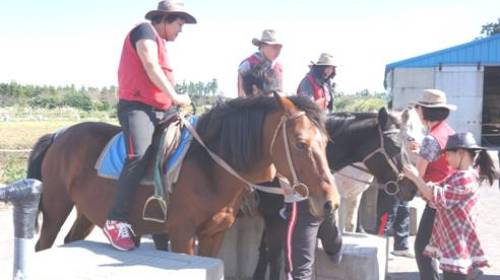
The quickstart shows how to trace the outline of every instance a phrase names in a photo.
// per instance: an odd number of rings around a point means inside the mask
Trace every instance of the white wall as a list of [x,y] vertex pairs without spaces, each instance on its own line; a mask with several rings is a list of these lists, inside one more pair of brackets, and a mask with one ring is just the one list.
[[457,111],[451,112],[448,122],[457,132],[469,131],[473,133],[478,141],[480,141],[481,131],[483,100],[483,83],[484,71],[483,67],[471,66],[444,66],[440,68],[397,68],[388,73],[387,78],[387,86],[389,91],[393,96],[393,107],[396,109],[402,109],[408,106],[409,102],[418,100],[422,95],[423,90],[429,88],[436,88],[444,91],[447,95],[448,103],[454,104],[458,106]]
[[425,89],[434,87],[434,68],[397,68],[390,72],[387,85],[394,98],[393,101],[393,109],[403,109],[407,107],[409,102],[416,101],[420,98],[422,91]]
[[481,130],[483,102],[483,80],[484,72],[483,67],[471,66],[447,66],[436,72],[436,88],[444,91],[447,95],[448,103],[454,104],[458,106],[457,111],[451,113],[449,119],[450,125],[458,132],[464,132],[468,131],[473,133],[479,142],[481,139]]

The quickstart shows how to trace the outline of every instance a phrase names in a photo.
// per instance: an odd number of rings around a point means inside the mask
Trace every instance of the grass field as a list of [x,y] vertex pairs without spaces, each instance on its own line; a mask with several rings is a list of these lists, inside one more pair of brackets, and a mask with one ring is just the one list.
[[53,132],[60,128],[66,127],[76,123],[75,121],[13,121],[11,122],[0,122],[0,149],[30,149],[39,137],[45,134]]
[[29,152],[6,152],[1,150],[10,150],[31,149],[39,137],[48,133],[52,133],[61,128],[73,125],[81,121],[52,121],[48,120],[46,121],[20,121],[0,122],[0,179],[0,183],[6,184],[25,177],[26,175],[26,164]]

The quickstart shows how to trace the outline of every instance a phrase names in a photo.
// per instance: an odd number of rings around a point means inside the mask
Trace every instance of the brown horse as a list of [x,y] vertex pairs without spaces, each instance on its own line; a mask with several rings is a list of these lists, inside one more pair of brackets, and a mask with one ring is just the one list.
[[[326,200],[331,200],[337,206],[339,202],[338,194],[332,179],[325,152],[327,141],[322,115],[317,106],[307,99],[295,97],[288,98],[276,96],[236,99],[219,105],[200,117],[196,130],[208,147],[222,158],[244,178],[252,183],[272,180],[278,172],[302,189],[307,188],[310,197],[321,209]],[[101,123],[88,122],[72,126],[59,133],[46,135],[39,139],[29,159],[28,177],[41,179],[44,185],[40,207],[43,217],[40,237],[36,245],[36,250],[43,250],[51,247],[62,225],[73,207],[77,209],[77,218],[65,239],[65,243],[84,239],[96,225],[102,228],[116,191],[116,181],[99,177],[94,167],[96,161],[107,142],[120,131],[119,127]],[[169,199],[167,220],[163,223],[142,220],[142,208],[146,200],[154,192],[151,186],[138,186],[129,220],[137,236],[149,233],[169,233],[172,251],[194,254],[194,240],[199,239],[199,255],[216,256],[220,248],[224,233],[233,223],[243,197],[250,187],[229,173],[212,159],[204,148],[193,140],[182,167],[179,178]]]

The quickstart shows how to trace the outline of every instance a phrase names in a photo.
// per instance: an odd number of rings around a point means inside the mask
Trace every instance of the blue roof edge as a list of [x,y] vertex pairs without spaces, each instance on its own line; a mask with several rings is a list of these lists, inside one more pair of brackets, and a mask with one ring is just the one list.
[[462,44],[451,47],[444,49],[428,53],[410,58],[390,63],[386,65],[386,72],[391,69],[413,62],[424,59],[454,51],[466,48],[472,46],[476,45],[480,45],[492,41],[500,40],[500,34],[496,34],[485,38],[478,39]]

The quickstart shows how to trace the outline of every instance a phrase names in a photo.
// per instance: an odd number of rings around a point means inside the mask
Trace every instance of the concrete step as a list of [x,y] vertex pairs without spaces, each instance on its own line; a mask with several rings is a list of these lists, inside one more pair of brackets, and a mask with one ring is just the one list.
[[346,233],[343,237],[344,247],[344,253],[341,263],[337,265],[332,263],[321,247],[320,241],[316,255],[316,261],[314,265],[315,272],[313,280],[384,280],[386,275],[387,255],[387,243],[386,239],[374,235],[350,233]]
[[154,250],[152,244],[142,244],[140,248],[129,252],[122,252],[112,248],[109,244],[92,241],[78,241],[61,247],[57,247],[34,254],[30,264],[30,275],[34,275],[33,279],[48,280],[55,280],[88,279],[97,280],[101,279],[112,280],[135,279],[180,279],[185,280],[190,279],[217,280],[224,279],[223,264],[219,259],[185,255]]
[[[344,257],[340,265],[334,265],[323,251],[320,241],[316,255],[316,260],[314,266],[316,280],[359,280],[381,280],[385,279],[387,260],[387,243],[385,238],[366,234],[346,233],[344,236]],[[262,232],[263,226],[261,217],[246,218],[239,219],[227,233],[219,256],[224,262],[226,279],[235,279],[242,280],[251,279],[256,266],[258,255],[258,249]]]

